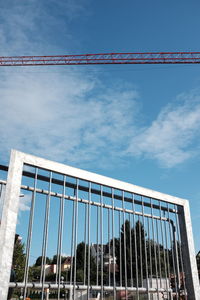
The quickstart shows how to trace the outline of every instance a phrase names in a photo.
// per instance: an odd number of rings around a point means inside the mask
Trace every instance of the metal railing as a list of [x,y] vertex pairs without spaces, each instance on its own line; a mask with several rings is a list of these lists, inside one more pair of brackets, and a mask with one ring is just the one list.
[[[196,266],[193,240],[188,201],[81,170],[12,150],[7,180],[0,180],[0,195],[3,191],[3,186],[6,186],[2,212],[2,220],[0,230],[0,267],[2,275],[0,279],[0,294],[2,300],[7,299],[8,287],[20,291],[21,298],[32,297],[37,293],[42,300],[55,295],[55,299],[94,299],[186,299],[197,300],[199,296],[199,285]],[[13,244],[19,212],[19,197],[20,193],[31,199],[27,215],[27,228],[25,236],[24,264],[21,265],[21,279],[17,278],[9,283],[11,268],[15,269],[20,268],[12,262],[13,250]],[[40,258],[40,263],[36,266],[32,258],[37,254]],[[2,171],[6,172],[8,168],[1,166]],[[49,262],[49,256],[54,256],[53,260]]]

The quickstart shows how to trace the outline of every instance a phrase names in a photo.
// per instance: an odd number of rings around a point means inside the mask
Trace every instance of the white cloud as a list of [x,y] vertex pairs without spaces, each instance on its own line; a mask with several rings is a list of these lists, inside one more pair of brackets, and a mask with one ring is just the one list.
[[1,21],[0,36],[0,49],[1,55],[48,55],[54,53],[58,54],[63,44],[63,40],[65,45],[69,41],[67,50],[65,46],[65,54],[70,50],[68,46],[74,42],[69,27],[71,21],[79,17],[87,16],[88,12],[87,8],[89,0],[58,0],[60,1],[52,0],[46,0],[42,1],[38,0],[23,0],[17,1],[9,0],[1,3],[0,17]]
[[31,202],[32,198],[32,194],[23,194],[25,195],[21,195],[19,199],[19,211],[29,211],[30,209]]
[[131,143],[128,148],[127,152],[134,156],[144,156],[144,157],[157,160],[163,167],[172,167],[183,162],[197,154],[197,149],[199,144],[195,139],[199,136],[200,130],[200,95],[199,91],[192,91],[191,93],[183,94],[178,97],[178,104],[169,105],[161,110],[156,120],[154,120],[150,126],[142,129],[140,131],[137,135],[133,137]]
[[66,257],[72,256],[70,255],[72,254],[63,253],[62,252],[61,256]]
[[136,100],[138,96],[136,91],[132,90],[124,91],[119,88],[108,89],[101,86],[95,78],[83,77],[79,74],[73,72],[69,74],[49,73],[23,73],[19,74],[13,73],[5,73],[0,85],[0,99],[1,104],[0,117],[0,136],[1,134],[0,146],[2,153],[7,153],[10,148],[14,148],[56,160],[72,162],[82,162],[96,160],[106,155],[111,157],[121,145],[126,144],[127,137],[131,135],[134,129],[132,123],[137,110]]
[[[119,149],[125,148],[127,139],[134,130],[132,123],[137,111],[136,100],[138,96],[134,89],[125,89],[119,86],[115,86],[108,88],[94,75],[88,75],[86,69],[73,69],[68,66],[66,72],[60,72],[62,68],[35,67],[23,68],[1,68],[0,95],[0,145],[1,153],[7,156],[8,151],[12,148],[42,156],[51,159],[74,163],[94,163],[104,161],[111,161],[113,157],[120,156]],[[42,2],[38,0],[25,1],[16,2],[12,5],[4,4],[0,13],[2,24],[0,32],[0,42],[1,52],[6,55],[41,54],[48,50],[47,55],[57,51],[59,45],[65,38],[65,44],[71,40],[70,23],[72,19],[87,13],[86,7],[89,1],[85,0],[74,1],[68,0],[57,1],[53,0]]]

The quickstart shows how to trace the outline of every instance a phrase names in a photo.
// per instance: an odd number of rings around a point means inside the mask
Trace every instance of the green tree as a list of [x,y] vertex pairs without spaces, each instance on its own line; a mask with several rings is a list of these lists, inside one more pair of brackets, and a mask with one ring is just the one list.
[[13,268],[15,271],[16,277],[16,281],[19,282],[23,281],[24,276],[25,260],[25,256],[24,249],[25,247],[23,243],[22,244],[20,240],[17,240],[15,243],[14,247],[13,258]]
[[146,241],[147,253],[147,258],[148,272],[148,276],[156,276],[156,272],[158,276],[159,277],[165,277],[167,272],[167,255],[169,255],[169,250],[165,249],[163,246],[156,242],[150,239],[147,239]]
[[[77,245],[76,256],[76,281],[79,282],[83,282],[84,280],[84,267],[85,251],[86,248],[86,269],[85,271],[86,277],[85,279],[87,284],[88,265],[87,261],[88,259],[88,246],[87,244],[85,248],[85,244],[86,243],[82,242]],[[95,284],[96,282],[96,271],[97,269],[95,259],[91,254],[91,251],[90,254],[90,284]],[[73,260],[73,267],[74,265],[74,258]]]
[[39,281],[40,276],[41,272],[41,267],[39,266],[34,265],[30,267],[29,268],[29,280],[34,281]]
[[[54,255],[51,263],[53,264],[57,264],[58,258],[58,256],[56,255]],[[66,259],[66,257],[65,256],[61,256],[61,263],[63,263]]]
[[[36,260],[34,265],[30,267],[29,268],[29,280],[38,281],[40,277],[41,273],[42,257],[43,256],[39,256]],[[46,264],[50,264],[51,262],[51,261],[47,256],[46,258]]]
[[[123,225],[122,223],[120,238],[115,239],[115,253],[117,260],[118,269],[119,271],[117,275],[117,280],[120,280],[120,276],[122,279],[122,284],[126,283],[125,282],[125,266],[126,268],[127,276],[127,280],[130,281],[131,279],[131,273],[133,278],[136,278],[136,273],[138,273],[139,278],[145,277],[146,273],[145,262],[145,238],[146,234],[143,226],[141,222],[137,221],[134,228],[131,228],[130,223],[127,219]],[[126,265],[125,262],[125,253],[126,255]],[[135,236],[136,238],[136,244],[135,241]],[[125,251],[125,247],[126,249],[126,254]],[[111,243],[112,245],[112,240]]]
[[[42,262],[42,256],[40,256],[36,259],[35,266],[41,266]],[[52,261],[48,258],[50,257],[46,257],[46,264],[50,264],[51,262]]]
[[[132,277],[135,283],[138,274],[139,285],[141,281],[144,278],[158,274],[158,276],[165,276],[165,268],[166,250],[163,246],[156,242],[148,239],[142,222],[137,221],[135,225],[132,229],[130,223],[127,219],[124,224],[122,224],[120,235],[121,238],[115,239],[115,253],[119,272],[116,275],[118,282],[121,276],[123,286],[125,283],[125,266],[126,268],[127,279],[130,283],[131,277]],[[147,258],[147,264],[145,263]],[[110,243],[112,244],[112,240]]]

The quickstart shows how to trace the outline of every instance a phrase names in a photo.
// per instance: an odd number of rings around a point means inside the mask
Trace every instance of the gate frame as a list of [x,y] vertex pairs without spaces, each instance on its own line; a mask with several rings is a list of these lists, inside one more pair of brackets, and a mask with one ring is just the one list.
[[8,291],[14,243],[14,239],[16,228],[18,212],[21,183],[23,168],[24,164],[37,167],[75,177],[84,180],[90,181],[94,183],[126,191],[131,193],[140,194],[147,197],[178,205],[179,220],[183,259],[185,273],[186,287],[188,294],[188,300],[198,300],[200,296],[200,289],[196,261],[195,251],[190,213],[189,205],[189,201],[184,199],[165,194],[149,189],[144,188],[90,172],[79,169],[31,155],[15,150],[11,150],[10,160],[4,201],[2,213],[2,218],[0,228],[0,268],[1,272],[0,281],[0,300],[6,300]]

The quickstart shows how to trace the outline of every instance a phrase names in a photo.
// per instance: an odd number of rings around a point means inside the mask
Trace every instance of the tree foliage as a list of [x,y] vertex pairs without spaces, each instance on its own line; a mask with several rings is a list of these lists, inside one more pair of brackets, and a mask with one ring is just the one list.
[[[144,228],[143,224],[139,221],[136,222],[134,227],[132,229],[130,223],[127,219],[123,225],[122,225],[119,239],[115,239],[115,253],[117,261],[118,269],[117,278],[118,282],[121,278],[123,285],[125,282],[125,266],[126,268],[127,279],[130,283],[131,277],[135,281],[137,276],[140,284],[142,279],[147,277],[159,275],[158,276],[164,277],[166,272],[165,268],[166,250],[163,246],[156,242],[150,239],[147,239],[147,235]],[[111,244],[113,243],[111,240]]]
[[[51,263],[53,264],[57,264],[58,258],[60,258],[56,255],[54,255]],[[66,259],[66,257],[65,256],[61,256],[61,263],[63,263]]]
[[[35,266],[41,266],[42,262],[42,256],[40,256],[36,259]],[[51,259],[50,261],[49,257],[46,257],[46,264],[51,264]]]
[[[88,262],[87,264],[88,258],[88,245],[84,245],[86,244],[83,242],[82,242],[77,245],[76,256],[76,280],[79,282],[83,282],[84,280],[84,269],[85,251],[86,248],[86,260],[85,279],[86,284],[88,281],[88,275],[87,277],[88,271]],[[95,284],[96,282],[96,272],[97,268],[96,264],[95,259],[91,254],[91,251],[90,253],[90,284]],[[74,266],[74,262],[73,260],[73,264]]]
[[40,277],[41,271],[41,267],[39,266],[34,265],[30,267],[29,268],[29,280],[34,281],[38,281]]
[[23,281],[24,275],[25,260],[25,256],[24,249],[25,247],[23,243],[20,242],[22,241],[17,240],[14,246],[13,259],[13,268],[15,272],[16,277],[16,281],[19,282]]

